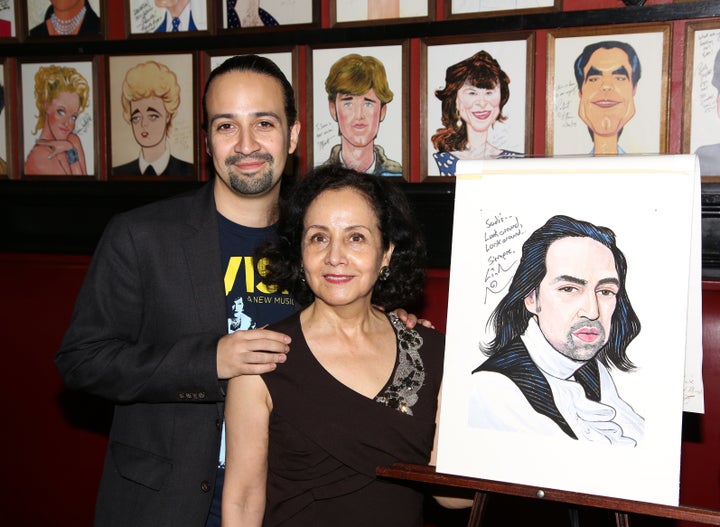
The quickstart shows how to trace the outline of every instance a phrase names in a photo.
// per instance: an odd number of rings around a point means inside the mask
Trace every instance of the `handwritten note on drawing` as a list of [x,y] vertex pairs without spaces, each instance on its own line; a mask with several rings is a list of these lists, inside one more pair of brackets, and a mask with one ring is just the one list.
[[146,0],[134,4],[131,11],[132,25],[133,33],[152,33],[162,23],[162,17],[153,4]]
[[717,101],[718,91],[712,84],[714,64],[716,54],[720,48],[720,31],[712,31],[698,32],[696,36],[695,59],[693,82],[696,83],[696,92],[697,96],[696,103],[702,112],[714,114],[717,112]]
[[526,231],[523,225],[517,216],[509,214],[497,213],[486,218],[484,228],[484,241],[487,258],[487,269],[485,275],[485,294],[484,303],[488,302],[488,296],[501,293],[507,288],[514,274],[515,268],[521,256],[518,247],[523,235]]

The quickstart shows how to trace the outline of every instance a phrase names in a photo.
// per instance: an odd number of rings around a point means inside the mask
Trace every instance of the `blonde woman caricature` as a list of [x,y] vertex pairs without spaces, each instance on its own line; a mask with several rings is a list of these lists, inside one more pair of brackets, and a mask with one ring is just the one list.
[[78,116],[88,106],[90,91],[88,82],[75,68],[54,65],[40,67],[35,75],[35,102],[38,112],[37,122],[33,133],[40,131],[40,135],[28,155],[25,164],[25,175],[87,175],[85,155],[80,138],[74,132]]
[[130,68],[125,75],[121,91],[121,101],[124,119],[131,125],[134,138],[140,148],[138,159],[112,168],[113,175],[141,175],[154,176],[158,175],[191,176],[193,172],[193,165],[171,155],[168,138],[174,117],[180,105],[180,87],[175,74],[166,65],[153,61],[148,61]]

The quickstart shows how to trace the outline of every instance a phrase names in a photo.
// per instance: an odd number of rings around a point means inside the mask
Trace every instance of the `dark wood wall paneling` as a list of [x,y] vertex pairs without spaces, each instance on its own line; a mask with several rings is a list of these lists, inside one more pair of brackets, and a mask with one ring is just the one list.
[[[720,17],[720,1],[706,0],[638,7],[527,14],[521,15],[415,23],[308,29],[282,32],[256,32],[181,38],[175,40],[136,38],[130,39],[74,42],[68,41],[53,42],[53,56],[72,56],[78,54],[146,53],[150,51],[183,51],[269,48],[282,45],[336,44],[489,32],[523,30],[540,30],[566,27],[653,22]],[[61,181],[41,180],[0,180],[0,250],[6,252],[36,252],[68,254],[90,254],[105,225],[112,214],[196,187],[198,182]],[[431,267],[449,268],[454,192],[454,183],[406,183],[402,185],[414,206],[428,238]],[[702,190],[703,277],[720,280],[720,183],[703,183]],[[47,57],[49,45],[40,41],[3,44],[3,56],[28,58]]]

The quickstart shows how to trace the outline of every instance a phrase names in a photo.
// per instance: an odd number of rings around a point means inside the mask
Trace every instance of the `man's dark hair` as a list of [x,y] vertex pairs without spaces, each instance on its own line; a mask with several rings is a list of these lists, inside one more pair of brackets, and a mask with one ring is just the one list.
[[[261,56],[255,55],[240,55],[229,58],[216,68],[212,70],[206,82],[202,100],[203,110],[203,128],[207,133],[208,117],[206,99],[207,93],[213,81],[219,76],[233,71],[242,72],[251,72],[266,75],[277,79],[280,83],[283,91],[285,112],[288,123],[288,127],[292,127],[297,119],[297,113],[293,88],[291,84],[277,65],[271,60]],[[243,90],[240,85],[237,90]]]
[[619,41],[602,41],[587,45],[575,61],[574,66],[574,72],[579,91],[581,90],[585,79],[584,74],[584,70],[590,59],[593,53],[599,49],[609,49],[618,48],[625,52],[632,70],[630,73],[631,77],[632,85],[636,86],[641,76],[641,67],[639,58],[633,47],[627,43]]
[[363,195],[376,214],[382,238],[382,249],[387,250],[391,244],[395,246],[389,264],[389,275],[387,279],[376,281],[372,294],[372,303],[389,310],[399,307],[408,307],[421,298],[426,274],[425,269],[426,252],[424,239],[403,191],[394,183],[385,178],[352,170],[336,164],[318,166],[299,181],[281,202],[277,241],[262,247],[256,255],[257,261],[263,258],[267,259],[264,278],[265,283],[277,285],[282,290],[288,290],[302,306],[312,302],[315,296],[303,279],[302,262],[302,243],[304,232],[304,220],[308,207],[323,191],[332,190],[353,189]]
[[547,271],[546,262],[546,255],[551,244],[560,239],[570,237],[588,237],[602,244],[612,252],[617,273],[620,281],[616,307],[611,319],[611,327],[608,340],[597,355],[598,360],[607,367],[613,365],[622,371],[630,371],[635,367],[627,357],[626,348],[640,331],[640,322],[632,307],[625,288],[627,269],[627,263],[624,255],[617,246],[615,235],[612,230],[566,216],[558,215],[552,217],[541,227],[532,233],[523,245],[521,259],[507,293],[497,306],[488,321],[488,326],[494,327],[495,337],[483,351],[486,355],[492,355],[523,334],[532,315],[525,306],[524,299],[538,288]]

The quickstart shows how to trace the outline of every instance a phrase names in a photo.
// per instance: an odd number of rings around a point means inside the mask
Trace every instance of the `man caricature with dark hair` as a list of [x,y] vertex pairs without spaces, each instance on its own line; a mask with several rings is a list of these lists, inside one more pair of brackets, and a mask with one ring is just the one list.
[[609,369],[614,367],[622,371],[632,371],[634,366],[627,356],[626,347],[640,332],[640,323],[630,303],[625,286],[627,264],[611,230],[565,216],[553,216],[523,243],[521,260],[507,293],[494,310],[488,323],[494,328],[494,338],[483,350],[489,358],[473,371],[470,408],[470,424],[477,427],[552,435],[575,439],[635,446],[643,434],[644,420],[618,394]]
[[588,127],[594,145],[591,154],[596,155],[612,155],[625,153],[617,142],[625,125],[635,114],[634,96],[641,73],[640,61],[633,47],[625,42],[613,41],[603,41],[587,45],[574,63],[574,72],[578,87],[580,99],[578,114]]

